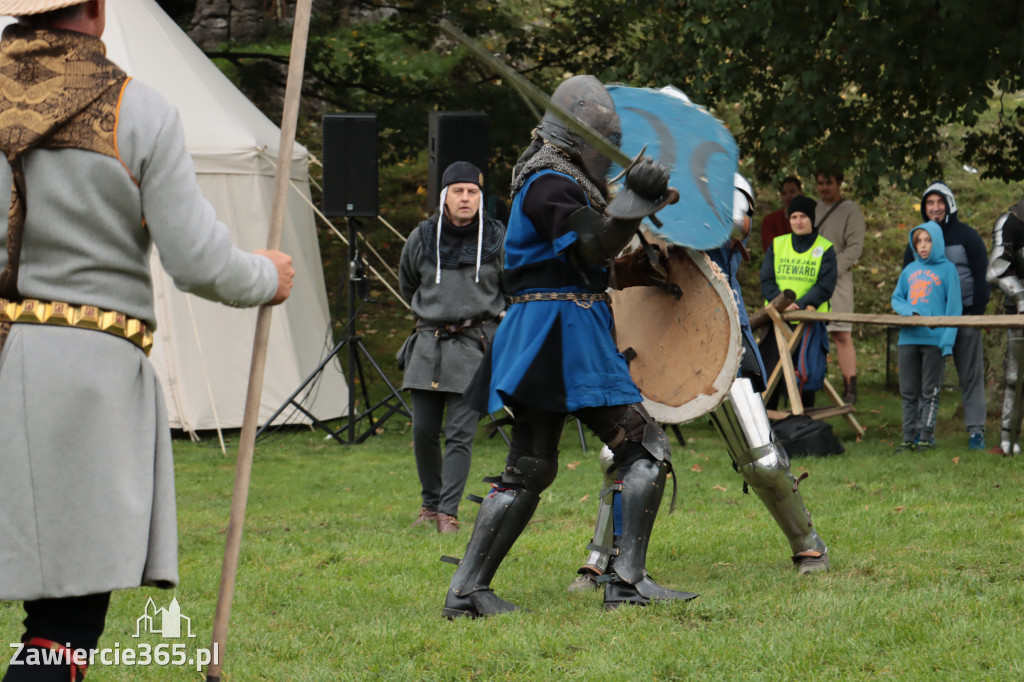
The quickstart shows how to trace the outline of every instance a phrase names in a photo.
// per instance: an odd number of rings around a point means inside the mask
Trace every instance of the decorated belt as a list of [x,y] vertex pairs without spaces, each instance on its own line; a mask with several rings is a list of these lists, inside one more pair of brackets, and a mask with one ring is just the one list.
[[414,328],[414,332],[422,332],[427,331],[434,332],[436,336],[450,336],[471,328],[481,326],[487,323],[490,319],[482,319],[471,318],[453,323],[431,324],[423,323],[418,320]]
[[65,326],[102,331],[125,339],[140,347],[148,357],[153,346],[153,334],[144,322],[116,311],[110,311],[87,305],[76,306],[62,302],[50,302],[33,299],[27,299],[17,302],[0,298],[0,323],[21,323]]
[[514,304],[533,301],[572,301],[581,306],[587,308],[595,302],[606,301],[610,300],[607,294],[603,292],[597,293],[569,292],[535,292],[535,293],[516,295],[510,297],[510,302]]

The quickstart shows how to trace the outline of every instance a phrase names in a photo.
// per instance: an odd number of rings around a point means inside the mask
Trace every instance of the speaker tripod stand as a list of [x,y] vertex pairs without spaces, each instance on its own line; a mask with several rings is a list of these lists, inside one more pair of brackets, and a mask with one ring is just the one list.
[[[357,290],[365,287],[362,263],[356,244],[356,221],[350,216],[347,220],[349,253],[348,304],[349,315],[346,328],[347,335],[338,342],[326,357],[265,423],[257,433],[258,438],[282,412],[291,406],[305,415],[312,423],[343,445],[361,443],[374,434],[392,415],[399,414],[411,419],[411,409],[374,359],[355,330]],[[347,416],[343,425],[336,429],[318,418],[297,399],[309,385],[316,381],[324,370],[343,350],[347,350],[347,362],[346,375],[349,383]],[[388,395],[371,405],[361,355],[365,358],[377,375],[387,385]],[[357,382],[359,387],[363,405],[367,407],[360,414],[356,414],[356,396],[354,387]],[[357,425],[364,420],[368,422],[366,430],[361,433],[357,433]],[[374,413],[380,410],[384,411],[382,416],[375,417]]]

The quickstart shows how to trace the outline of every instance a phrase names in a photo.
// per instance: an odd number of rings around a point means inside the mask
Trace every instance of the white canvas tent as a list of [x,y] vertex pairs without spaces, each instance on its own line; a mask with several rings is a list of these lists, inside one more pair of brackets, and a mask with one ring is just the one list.
[[[132,76],[155,88],[180,110],[188,149],[194,161],[199,185],[240,248],[251,250],[266,247],[280,130],[241,93],[152,0],[115,0],[107,3],[107,23],[103,38],[110,58]],[[178,291],[161,267],[155,253],[152,260],[158,327],[151,359],[164,387],[172,427],[193,430],[241,427],[257,311],[227,308]],[[312,210],[302,196],[308,197],[307,151],[297,144],[291,160],[292,189],[289,194],[281,249],[294,258],[296,273],[291,299],[274,310],[259,421],[265,421],[311,373],[330,348],[330,318]],[[348,389],[337,363],[330,364],[304,405],[320,420],[347,415]],[[288,409],[276,421],[309,421]]]

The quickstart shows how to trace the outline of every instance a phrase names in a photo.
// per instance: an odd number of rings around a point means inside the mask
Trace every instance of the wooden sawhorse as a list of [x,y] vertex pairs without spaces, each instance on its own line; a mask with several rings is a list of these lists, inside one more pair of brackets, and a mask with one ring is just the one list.
[[800,343],[806,328],[806,322],[799,322],[795,330],[791,330],[778,311],[772,305],[765,308],[771,320],[779,352],[779,361],[770,374],[762,398],[766,401],[779,382],[780,377],[784,379],[791,409],[789,411],[767,410],[769,418],[775,420],[782,419],[788,416],[805,414],[815,419],[822,420],[838,416],[842,416],[856,433],[858,441],[863,438],[865,431],[854,416],[855,407],[846,403],[826,378],[823,387],[833,406],[804,409],[792,359],[792,353]]

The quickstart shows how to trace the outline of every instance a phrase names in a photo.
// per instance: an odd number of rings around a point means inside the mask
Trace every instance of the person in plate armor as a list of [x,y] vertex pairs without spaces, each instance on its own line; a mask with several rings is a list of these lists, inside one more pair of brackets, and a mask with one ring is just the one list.
[[[614,344],[606,287],[658,284],[672,290],[664,278],[664,265],[645,251],[611,262],[633,237],[642,218],[658,211],[671,197],[668,168],[644,156],[629,167],[623,191],[609,204],[605,178],[611,162],[549,110],[533,132],[531,143],[514,167],[511,190],[513,200],[505,242],[505,280],[512,302],[471,388],[489,413],[507,405],[515,415],[506,465],[501,475],[488,480],[493,488],[482,503],[463,560],[444,558],[458,564],[442,612],[448,618],[490,616],[517,610],[518,606],[497,596],[489,583],[534,513],[544,490],[554,481],[558,470],[558,441],[567,416],[572,413],[610,448],[622,499],[622,526],[604,590],[605,607],[695,598],[695,594],[665,589],[651,580],[646,571],[647,549],[671,464],[668,440],[659,425],[647,414],[624,359]],[[564,81],[555,91],[551,99],[612,142],[618,144],[621,126],[611,97],[597,78],[581,74]]]
[[[754,202],[753,188],[745,178],[737,173],[734,180],[733,228],[731,238],[720,247],[705,252],[719,267],[730,284],[740,317],[741,338],[744,351],[737,377],[724,401],[710,413],[711,422],[723,438],[735,470],[743,477],[745,494],[751,488],[766,507],[789,541],[793,562],[801,574],[827,571],[830,567],[828,549],[814,528],[799,491],[799,481],[791,474],[788,454],[773,434],[760,392],[764,390],[766,373],[752,333],[736,273],[745,252],[742,246],[749,234]],[[598,461],[606,480],[599,499],[598,518],[586,561],[569,587],[569,592],[582,592],[596,588],[608,565],[615,536],[620,532],[616,475],[607,448],[602,448]]]
[[[999,288],[1004,294],[1004,306],[1006,314],[1024,314],[1024,198],[997,219],[993,232],[993,244],[986,278],[989,284]],[[1005,456],[1013,456],[1020,452],[1019,440],[1022,414],[1021,407],[1021,396],[1024,380],[1022,365],[1024,358],[1024,328],[1007,329],[1007,343],[1004,361],[1004,394],[1001,419],[1000,446]]]

